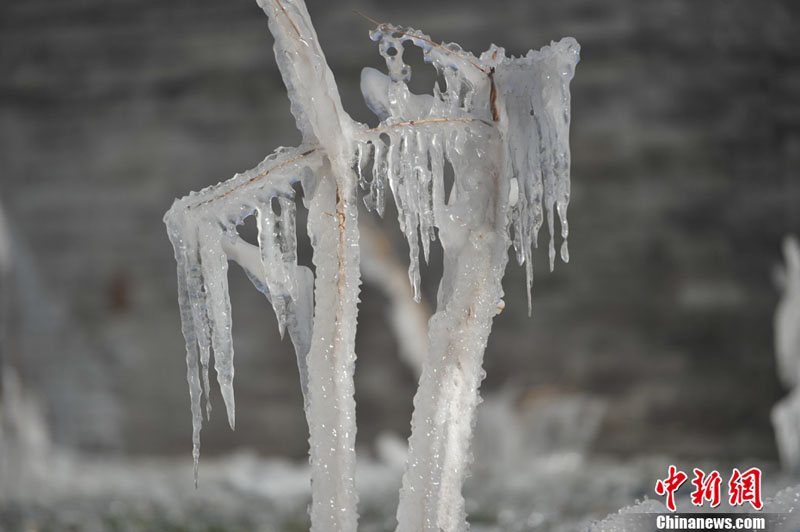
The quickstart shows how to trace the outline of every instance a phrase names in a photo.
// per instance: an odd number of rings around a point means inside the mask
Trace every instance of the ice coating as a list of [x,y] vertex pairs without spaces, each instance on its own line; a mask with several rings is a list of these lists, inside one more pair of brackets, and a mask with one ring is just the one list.
[[302,0],[256,0],[268,17],[270,30],[275,39],[274,52],[291,104],[291,111],[302,134],[304,143],[317,143],[329,149],[331,155],[349,158],[351,154],[347,151],[340,153],[332,147],[345,147],[351,136],[346,134],[353,125],[352,119],[344,111],[334,77],[327,63],[306,7]]
[[[197,475],[202,395],[209,396],[208,369],[211,352],[231,427],[235,424],[232,324],[227,282],[228,260],[240,263],[254,285],[267,296],[276,314],[281,334],[288,330],[296,351],[309,431],[312,484],[312,530],[355,531],[357,522],[355,482],[355,410],[353,378],[355,355],[355,331],[360,280],[357,221],[357,179],[352,167],[355,130],[364,129],[343,111],[339,93],[302,0],[259,0],[275,39],[275,54],[303,140],[302,147],[278,150],[257,167],[226,182],[177,200],[165,218],[177,261],[182,326],[187,346],[187,366],[193,421],[193,453]],[[302,184],[316,271],[316,280],[309,269],[297,264],[296,207],[292,183]],[[258,247],[239,239],[235,227],[249,216],[255,217],[258,230]]]
[[[241,264],[252,281],[271,301],[282,329],[291,320],[290,335],[295,345],[302,375],[311,332],[306,325],[310,314],[309,273],[299,271],[296,261],[296,231],[293,210],[287,203],[293,203],[294,189],[290,186],[305,176],[307,182],[314,177],[306,171],[320,164],[320,157],[310,150],[280,148],[256,167],[225,182],[205,189],[176,201],[165,217],[169,237],[173,245],[178,266],[178,284],[182,326],[187,352],[187,378],[189,382],[193,423],[193,453],[196,463],[199,456],[199,436],[202,425],[201,400],[206,397],[206,412],[210,414],[209,368],[212,348],[215,368],[231,426],[235,426],[235,410],[233,390],[234,379],[231,311],[227,280],[228,259],[235,260]],[[276,218],[270,204],[277,199],[287,206],[282,211],[280,230],[274,231],[276,223],[259,224],[260,250],[240,239],[235,227],[253,213],[272,213],[267,219]],[[265,256],[275,259],[268,266],[260,259]],[[260,256],[255,267],[251,252],[258,252]]]
[[497,89],[497,104],[500,128],[504,138],[506,171],[510,177],[518,181],[519,193],[511,214],[514,236],[514,244],[518,262],[526,266],[529,312],[532,277],[532,244],[536,246],[538,232],[543,222],[543,212],[546,213],[549,236],[549,258],[551,272],[555,262],[554,211],[558,214],[562,240],[560,255],[564,263],[569,261],[567,242],[568,232],[567,210],[570,194],[570,150],[569,146],[570,100],[569,84],[579,59],[579,45],[573,38],[565,38],[538,51],[530,51],[522,58],[504,59],[496,67],[494,78]]
[[[439,218],[443,217],[444,200],[443,185],[445,153],[454,150],[454,139],[460,134],[455,126],[442,131],[441,124],[424,123],[412,128],[399,127],[395,130],[389,129],[381,135],[371,135],[371,140],[359,143],[359,153],[372,158],[372,179],[369,183],[362,179],[362,186],[370,191],[364,198],[367,206],[382,211],[386,185],[388,183],[398,209],[398,223],[409,244],[409,277],[414,290],[415,300],[420,301],[420,279],[419,264],[420,246],[426,261],[429,255],[430,243],[435,237],[436,217],[435,212],[439,210]],[[452,132],[454,138],[448,138]]]
[[[309,212],[307,229],[314,249],[313,260],[316,267],[314,320],[308,354],[305,358],[308,380],[305,408],[309,429],[312,492],[311,517],[313,531],[355,531],[357,526],[357,496],[355,488],[355,438],[356,430],[354,393],[355,335],[360,277],[357,218],[357,178],[353,169],[355,131],[364,128],[353,121],[343,109],[335,79],[326,61],[304,3],[300,0],[259,0],[259,4],[269,17],[271,31],[275,37],[275,56],[290,98],[292,111],[305,142],[313,143],[323,155],[323,164],[317,170],[314,189],[305,189],[305,199]],[[262,255],[264,261],[272,260]]]
[[311,347],[308,357],[309,389],[307,412],[310,435],[310,456],[312,467],[312,503],[311,508],[312,530],[324,531],[331,530],[355,531],[357,523],[355,480],[355,444],[356,428],[354,390],[355,339],[356,317],[360,281],[359,272],[358,235],[356,231],[356,205],[353,199],[346,200],[332,179],[322,178],[309,205],[308,229],[314,248],[314,261],[316,268],[314,330]]
[[[519,58],[506,57],[503,49],[494,45],[478,58],[454,44],[439,45],[418,31],[381,23],[371,34],[387,64],[388,76],[367,68],[362,73],[361,87],[367,103],[381,121],[380,127],[364,132],[357,153],[362,187],[370,191],[365,200],[369,208],[381,208],[377,199],[388,181],[397,207],[399,225],[409,244],[409,276],[418,300],[420,246],[427,261],[429,243],[438,232],[444,252],[444,270],[437,301],[437,312],[429,322],[429,351],[415,399],[408,458],[398,510],[398,532],[467,530],[465,505],[461,490],[471,460],[470,443],[483,373],[482,360],[494,316],[503,308],[502,280],[507,260],[507,250],[513,241],[519,263],[526,265],[530,298],[532,248],[546,216],[550,234],[549,255],[551,270],[555,259],[554,219],[556,212],[561,222],[561,259],[568,261],[566,211],[569,200],[570,157],[568,139],[570,116],[569,84],[578,61],[579,45],[571,37]],[[402,59],[406,42],[422,48],[424,57],[445,80],[445,87],[435,86],[430,95],[413,95],[406,85],[412,72]],[[448,199],[444,186],[446,166],[453,168],[454,183]],[[364,159],[372,160],[372,182],[364,180]]]
[[[176,201],[165,218],[178,266],[178,288],[193,420],[193,455],[197,464],[204,395],[209,414],[209,367],[212,359],[232,428],[235,422],[232,321],[227,282],[228,260],[238,263],[273,306],[281,333],[288,330],[296,351],[309,431],[312,490],[312,531],[356,531],[354,363],[360,264],[357,198],[361,188],[366,206],[383,215],[388,188],[397,206],[399,225],[409,244],[409,276],[416,301],[420,300],[420,251],[428,261],[431,241],[438,235],[444,251],[444,269],[437,300],[438,311],[429,322],[429,346],[416,395],[409,454],[398,511],[398,531],[459,531],[468,528],[461,488],[471,462],[470,443],[483,372],[482,359],[494,316],[504,308],[502,282],[509,246],[514,245],[519,263],[526,264],[530,297],[532,248],[546,216],[550,235],[550,268],[555,260],[554,214],[561,220],[561,259],[568,261],[566,211],[569,199],[569,85],[580,47],[570,37],[517,59],[495,46],[477,57],[454,44],[438,44],[417,30],[381,24],[371,33],[387,63],[388,76],[370,68],[363,70],[361,88],[368,105],[382,121],[376,129],[354,122],[343,109],[339,93],[302,0],[257,0],[267,15],[275,41],[275,54],[303,140],[300,148],[281,148],[254,169]],[[409,42],[420,48],[446,82],[428,94],[412,94],[406,86],[412,71],[403,61],[403,46]],[[292,184],[301,182],[316,273],[297,264],[296,206]],[[253,215],[259,231],[257,246],[244,242],[235,227]],[[448,174],[454,176],[452,190],[446,183]]]
[[[389,72],[387,76],[368,68],[362,72],[361,87],[368,105],[382,121],[378,130],[384,140],[388,134],[391,141],[388,146],[373,137],[370,141],[375,147],[375,173],[366,205],[373,208],[380,188],[388,178],[398,209],[399,223],[410,244],[410,276],[416,288],[418,281],[418,230],[425,251],[436,223],[430,204],[425,180],[433,171],[433,183],[441,179],[440,169],[433,167],[433,155],[438,155],[426,128],[439,133],[439,144],[460,156],[465,137],[489,125],[500,134],[503,152],[501,162],[502,176],[514,185],[508,198],[514,246],[518,262],[526,267],[529,308],[532,279],[532,246],[536,246],[538,233],[546,218],[550,235],[549,256],[551,271],[555,260],[555,214],[561,223],[560,257],[565,262],[569,261],[567,209],[569,198],[570,151],[569,147],[570,99],[569,85],[579,58],[580,47],[574,39],[567,38],[521,57],[507,57],[503,48],[493,45],[478,58],[453,43],[440,45],[420,31],[381,23],[371,34],[386,62]],[[411,78],[411,68],[403,62],[404,42],[422,48],[424,57],[446,81],[446,87],[435,85],[431,95],[412,94],[405,83]],[[397,157],[412,167],[401,168]]]

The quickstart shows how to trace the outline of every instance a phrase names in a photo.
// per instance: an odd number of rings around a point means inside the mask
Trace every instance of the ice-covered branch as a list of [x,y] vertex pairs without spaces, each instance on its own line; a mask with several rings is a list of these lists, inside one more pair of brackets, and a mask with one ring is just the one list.
[[[281,149],[273,153],[254,169],[176,201],[165,217],[169,237],[173,245],[178,268],[178,288],[182,327],[186,343],[187,377],[190,389],[193,423],[193,456],[198,463],[202,422],[201,400],[206,397],[206,413],[210,415],[210,397],[209,368],[213,349],[214,364],[231,426],[235,426],[234,379],[231,311],[227,283],[228,258],[240,261],[254,284],[270,298],[282,331],[288,320],[302,370],[305,346],[310,342],[303,331],[309,315],[309,274],[298,269],[296,262],[296,241],[292,182],[304,182],[305,188],[313,188],[315,179],[313,172],[322,162],[320,152],[308,149]],[[235,227],[252,214],[260,219],[259,250],[243,248]],[[286,206],[278,216],[271,206],[274,199]],[[268,263],[263,262],[264,257],[276,259]],[[252,255],[257,251],[260,257],[257,261]]]
[[[208,413],[209,369],[211,351],[231,427],[235,424],[231,311],[227,283],[228,259],[241,264],[254,285],[268,297],[275,311],[281,332],[288,328],[296,350],[310,434],[313,496],[311,513],[313,530],[355,531],[357,519],[355,485],[355,410],[353,381],[355,328],[360,280],[357,224],[356,179],[351,166],[354,131],[361,129],[343,110],[339,93],[302,0],[258,0],[268,17],[275,40],[275,55],[291,101],[291,108],[303,137],[303,147],[278,151],[259,167],[223,183],[177,201],[165,218],[177,261],[182,325],[187,347],[187,368],[192,408],[195,464],[199,455],[199,435],[202,422],[201,399],[205,393]],[[316,306],[312,320],[311,271],[297,264],[295,200],[292,182],[302,182],[305,203],[309,210],[308,232],[314,249]],[[257,249],[239,239],[235,228],[250,216],[255,216],[259,233]]]
[[[444,271],[439,290],[437,312],[429,323],[429,351],[415,399],[408,459],[398,511],[398,531],[465,531],[466,517],[461,489],[471,459],[469,449],[482,374],[482,360],[493,318],[503,308],[501,283],[507,260],[507,250],[513,240],[519,262],[526,264],[529,295],[532,276],[531,249],[546,215],[550,234],[550,269],[555,260],[554,213],[561,220],[562,260],[568,261],[566,208],[569,200],[569,84],[578,60],[579,47],[571,37],[520,58],[506,57],[503,49],[493,46],[478,58],[454,44],[438,45],[420,31],[381,24],[371,33],[387,63],[389,76],[365,68],[361,85],[367,102],[382,122],[359,147],[358,158],[367,205],[381,210],[387,180],[396,202],[400,227],[408,240],[410,259],[409,276],[419,299],[419,246],[427,261],[430,242],[438,232],[444,252]],[[432,95],[415,95],[408,90],[411,68],[402,61],[405,42],[421,47],[425,58],[447,82],[445,87],[434,86]],[[454,184],[448,198],[444,187],[446,165],[453,169]],[[364,159],[372,161],[371,182],[364,177]]]
[[[255,169],[176,201],[165,218],[178,266],[179,296],[193,418],[194,457],[197,462],[204,395],[207,413],[211,353],[231,426],[234,422],[232,324],[227,282],[228,260],[236,261],[271,302],[281,330],[288,329],[297,353],[309,429],[312,472],[312,530],[350,532],[356,530],[355,458],[354,347],[360,277],[360,260],[357,197],[362,188],[367,207],[383,214],[388,187],[397,207],[399,225],[409,244],[409,276],[417,302],[420,298],[419,250],[428,261],[431,241],[438,235],[445,255],[436,313],[429,323],[429,347],[415,401],[408,460],[398,512],[399,531],[459,531],[467,527],[461,486],[467,473],[483,355],[494,316],[502,309],[502,281],[509,246],[514,245],[519,263],[526,265],[530,295],[532,248],[546,217],[550,234],[550,266],[555,263],[555,213],[561,221],[561,257],[568,261],[566,208],[569,201],[569,87],[580,47],[571,37],[515,59],[495,45],[478,57],[453,44],[440,44],[416,30],[381,24],[371,33],[387,63],[388,76],[370,68],[363,71],[361,86],[367,103],[382,122],[372,130],[353,121],[344,109],[303,0],[257,0],[269,17],[275,53],[304,145],[277,151]],[[418,47],[446,82],[428,94],[412,94],[406,86],[412,71],[403,61],[403,47],[409,43]],[[297,264],[294,183],[302,184],[316,274]],[[257,247],[240,239],[235,227],[250,215],[256,218],[259,234]],[[311,279],[314,283],[313,328],[311,322]],[[451,191],[446,183],[448,172],[455,178]]]

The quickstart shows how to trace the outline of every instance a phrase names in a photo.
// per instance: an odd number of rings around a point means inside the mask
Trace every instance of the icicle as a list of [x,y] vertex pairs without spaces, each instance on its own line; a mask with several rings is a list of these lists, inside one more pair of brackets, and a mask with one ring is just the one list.
[[[504,60],[497,64],[494,77],[501,116],[500,126],[507,141],[507,156],[518,179],[519,196],[513,208],[514,245],[519,263],[531,262],[530,245],[536,246],[538,232],[546,217],[549,235],[548,254],[551,271],[554,267],[556,253],[555,244],[554,210],[558,211],[563,241],[560,250],[562,260],[566,262],[569,256],[567,244],[568,225],[566,211],[569,200],[569,86],[578,58],[579,46],[572,38],[567,38],[537,51],[531,51],[524,58]],[[528,284],[530,285],[532,270],[526,266]]]
[[231,428],[235,428],[235,410],[233,386],[234,371],[233,362],[232,327],[230,299],[229,300],[227,273],[228,269],[228,259],[222,248],[222,240],[225,236],[224,231],[216,222],[205,222],[199,229],[199,244],[201,260],[201,268],[207,297],[209,322],[211,326],[211,338],[214,355],[214,366]]
[[434,225],[431,176],[428,148],[431,142],[430,137],[418,131],[415,137],[416,143],[414,154],[414,169],[418,191],[417,193],[418,203],[416,207],[418,212],[420,237],[422,242],[424,259],[428,264],[430,252],[430,242],[435,238]]
[[382,140],[378,139],[373,144],[374,148],[373,157],[373,176],[370,194],[376,210],[379,216],[383,217],[385,206],[385,186],[388,170],[387,147]]
[[[288,301],[297,299],[296,260],[296,236],[295,203],[292,197],[274,197],[258,209],[257,223],[259,234],[259,244],[264,275],[274,310],[278,319],[281,338],[283,336],[288,318]],[[272,202],[279,204],[280,214],[274,212]]]
[[409,245],[409,278],[414,290],[414,298],[418,303],[421,297],[420,290],[418,221],[418,212],[414,207],[416,200],[415,194],[416,190],[414,170],[412,165],[414,152],[413,142],[410,135],[405,135],[400,136],[398,160],[400,164],[397,173],[390,178],[396,180],[393,189],[395,193],[395,199],[398,209],[398,218],[402,217],[401,228],[404,232]]
[[201,403],[203,391],[199,375],[199,360],[197,331],[195,327],[192,305],[190,298],[187,269],[192,267],[187,255],[189,251],[187,243],[181,235],[177,227],[169,226],[169,233],[170,239],[173,245],[177,264],[179,305],[182,331],[186,344],[187,381],[189,385],[192,420],[192,454],[194,466],[194,478],[195,488],[198,484],[198,472],[200,448],[200,433],[203,421]]
[[279,197],[279,203],[281,208],[280,223],[278,230],[278,242],[281,252],[281,263],[283,267],[284,279],[286,292],[292,300],[297,300],[298,296],[297,273],[297,246],[296,223],[296,205],[293,197]]
[[359,186],[363,190],[368,190],[369,186],[369,182],[366,179],[363,174],[364,158],[364,152],[365,148],[368,149],[368,145],[357,141],[356,146],[356,153],[355,160]]
[[281,274],[278,270],[281,264],[280,247],[276,237],[276,216],[272,209],[271,202],[267,201],[266,205],[259,208],[257,217],[258,239],[263,269],[263,276],[265,280],[273,308],[278,319],[280,335],[283,339],[287,317],[286,302],[280,281]]
[[444,148],[442,144],[442,138],[440,134],[435,134],[430,137],[429,152],[429,157],[431,168],[431,204],[433,220],[433,226],[441,226],[443,221],[442,219],[443,215],[442,210],[445,204],[444,193],[444,168],[445,164],[444,157]]
[[298,298],[294,305],[294,312],[290,313],[288,328],[295,349],[303,396],[306,403],[308,395],[308,368],[307,357],[310,347],[312,338],[314,277],[312,271],[307,267],[299,267],[297,276]]
[[199,357],[202,370],[202,380],[205,397],[206,417],[210,420],[211,407],[209,374],[211,342],[211,328],[207,311],[208,306],[201,267],[200,254],[197,238],[197,228],[193,229],[186,237],[190,243],[186,251],[186,269],[187,287],[195,333],[199,351]]
[[[390,141],[387,148],[386,163],[386,176],[397,204],[400,200],[398,194],[398,180],[397,176],[400,172],[399,168],[400,164],[400,153],[401,137],[393,136],[390,135]],[[400,226],[400,230],[405,234],[406,229],[405,224],[406,220],[404,214],[401,210],[404,204],[398,204],[398,222]]]
[[568,263],[569,261],[568,241],[569,227],[566,212],[567,205],[565,201],[558,200],[557,210],[561,226],[561,236],[563,240],[560,251],[561,258],[564,263]]

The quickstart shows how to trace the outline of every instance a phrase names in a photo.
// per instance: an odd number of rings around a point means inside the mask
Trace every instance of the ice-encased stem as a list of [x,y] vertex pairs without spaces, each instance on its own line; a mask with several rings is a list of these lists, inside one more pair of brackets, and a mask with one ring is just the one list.
[[316,269],[314,322],[310,349],[306,361],[308,376],[306,412],[310,435],[310,458],[312,469],[312,532],[355,532],[357,525],[357,496],[355,490],[355,435],[356,431],[354,391],[355,336],[358,296],[360,282],[356,198],[356,179],[351,169],[354,151],[352,138],[357,126],[344,110],[334,76],[327,63],[303,0],[257,0],[270,19],[270,29],[275,38],[275,56],[290,98],[293,113],[305,142],[317,144],[326,154],[326,164],[319,170],[316,189],[306,190],[309,213],[308,230],[313,248]]
[[[345,174],[335,181],[330,175],[320,180],[309,201],[308,229],[314,249],[314,262],[316,266],[316,303],[311,347],[307,360],[309,380],[309,394],[306,407],[310,434],[310,459],[312,467],[312,502],[311,511],[312,531],[323,532],[331,531],[354,532],[357,527],[357,495],[355,489],[355,442],[356,428],[354,390],[355,338],[358,296],[360,283],[357,212],[354,186],[350,185],[351,177]],[[337,223],[332,223],[331,216],[335,216]]]
[[[471,254],[469,265],[462,261],[459,269],[455,271],[454,296],[430,321],[430,351],[438,356],[427,359],[414,402],[414,414],[412,420],[412,435],[409,441],[409,458],[398,510],[398,532],[425,531],[458,531],[466,529],[464,500],[461,491],[471,461],[469,449],[479,397],[478,389],[483,376],[482,361],[493,317],[497,312],[496,302],[501,289],[502,272],[492,271],[492,267],[505,253],[505,247],[492,243],[490,248],[484,248],[479,255]],[[475,246],[480,236],[476,231],[470,237],[469,247]],[[481,241],[503,239],[497,235],[486,234]]]
[[[415,398],[408,458],[397,515],[399,532],[455,532],[467,529],[464,500],[461,491],[471,461],[470,448],[476,408],[480,400],[478,390],[483,377],[482,362],[493,318],[497,314],[503,293],[501,283],[507,260],[508,237],[506,231],[508,183],[498,174],[497,166],[476,164],[474,159],[464,165],[465,158],[452,160],[456,171],[456,184],[476,187],[469,203],[470,211],[464,214],[472,223],[464,228],[463,224],[439,231],[444,253],[444,271],[439,291],[437,311],[429,323],[430,348]],[[437,202],[441,220],[449,215],[447,211],[460,209],[458,204],[446,207]]]

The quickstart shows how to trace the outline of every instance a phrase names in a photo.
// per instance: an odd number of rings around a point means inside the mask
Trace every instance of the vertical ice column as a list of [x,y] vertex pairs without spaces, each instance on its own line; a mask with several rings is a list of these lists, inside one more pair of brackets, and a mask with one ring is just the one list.
[[[338,192],[334,179],[322,179],[310,199],[308,228],[314,248],[314,262],[316,266],[316,303],[311,348],[307,360],[309,379],[307,414],[310,433],[310,456],[312,467],[312,531],[355,531],[357,522],[355,480],[355,457],[354,448],[356,429],[353,373],[355,360],[354,344],[359,284],[357,234],[354,229],[355,217]],[[340,223],[330,223],[333,212]]]
[[[450,148],[447,155],[453,165],[456,177],[450,204],[445,206],[441,182],[434,190],[434,204],[444,256],[444,274],[440,285],[437,309],[429,324],[429,353],[415,398],[409,452],[397,516],[399,532],[418,532],[462,531],[466,529],[466,513],[461,489],[471,462],[470,446],[476,409],[479,402],[479,386],[484,376],[482,361],[492,322],[503,295],[501,282],[507,261],[508,238],[505,230],[508,213],[508,183],[499,175],[496,163],[500,155],[496,135],[476,136],[461,146],[461,154]],[[477,157],[478,150],[489,156]]]
[[310,434],[310,456],[312,468],[312,531],[355,532],[357,524],[357,497],[355,489],[355,435],[356,429],[354,392],[355,334],[360,281],[356,197],[356,180],[351,168],[354,149],[353,135],[358,127],[343,109],[337,85],[320,46],[303,0],[257,0],[270,19],[270,28],[275,38],[275,56],[290,98],[292,111],[305,142],[316,142],[324,152],[327,162],[307,200],[309,209],[308,231],[311,237],[317,274],[315,288],[316,304],[311,344],[307,359],[308,389],[306,412]]

